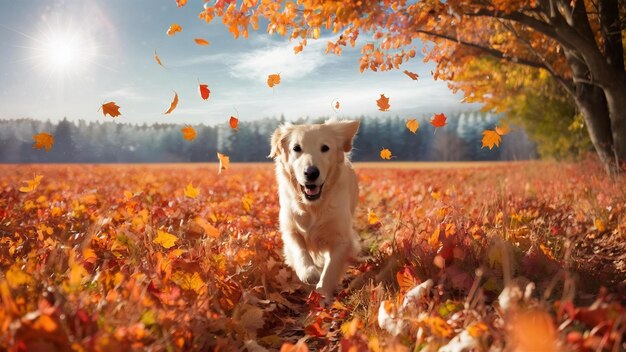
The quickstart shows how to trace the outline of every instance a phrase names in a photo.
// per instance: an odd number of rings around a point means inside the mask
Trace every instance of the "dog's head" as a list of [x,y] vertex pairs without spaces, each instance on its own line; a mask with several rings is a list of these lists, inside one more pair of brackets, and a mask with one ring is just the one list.
[[321,197],[325,182],[335,166],[344,162],[346,153],[352,151],[352,143],[359,126],[359,121],[336,121],[330,120],[323,124],[309,125],[296,125],[286,124],[279,127],[273,134],[271,138],[271,151],[269,157],[273,158],[282,165],[296,182],[305,201],[313,202]]

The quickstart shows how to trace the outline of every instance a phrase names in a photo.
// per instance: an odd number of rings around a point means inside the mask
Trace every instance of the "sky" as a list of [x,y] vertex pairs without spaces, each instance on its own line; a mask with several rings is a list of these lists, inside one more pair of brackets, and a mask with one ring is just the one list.
[[[292,50],[297,43],[278,36],[268,36],[263,26],[247,38],[234,39],[218,18],[210,24],[198,19],[203,4],[202,0],[190,0],[185,7],[178,8],[174,0],[21,0],[1,2],[0,12],[0,119],[29,118],[55,121],[66,117],[71,120],[107,121],[112,119],[98,110],[103,102],[116,101],[122,114],[116,121],[131,123],[176,123],[213,125],[227,121],[232,114],[243,121],[283,115],[288,121],[303,117],[335,117],[384,116],[417,117],[439,112],[452,113],[479,109],[476,105],[460,103],[462,96],[451,92],[445,82],[433,80],[430,73],[433,67],[417,57],[397,70],[386,72],[359,71],[360,46],[367,42],[367,35],[362,35],[355,49],[345,49],[341,56],[325,55],[326,42],[334,36],[326,32],[317,40],[311,40],[302,53],[295,55]],[[380,112],[375,104],[381,93],[388,97],[391,107],[388,112]],[[282,82],[272,90],[266,85],[267,75],[280,72]],[[197,82],[208,84],[211,94],[207,101],[200,99]],[[183,31],[170,38],[165,33],[172,23],[180,24]],[[179,104],[172,114],[164,115],[175,93],[179,95]],[[406,69],[419,74],[420,79],[415,82],[401,72]],[[207,46],[195,45],[194,38],[205,38],[211,43]],[[155,49],[166,68],[159,66],[154,59]],[[340,110],[335,111],[332,104],[339,100]]]

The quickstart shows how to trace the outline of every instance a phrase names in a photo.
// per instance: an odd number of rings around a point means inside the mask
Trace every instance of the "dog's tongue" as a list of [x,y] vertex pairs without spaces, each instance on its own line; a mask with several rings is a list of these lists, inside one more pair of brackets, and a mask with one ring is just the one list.
[[320,190],[320,188],[319,186],[315,186],[310,188],[309,187],[305,187],[305,193],[310,196],[313,196],[318,194]]

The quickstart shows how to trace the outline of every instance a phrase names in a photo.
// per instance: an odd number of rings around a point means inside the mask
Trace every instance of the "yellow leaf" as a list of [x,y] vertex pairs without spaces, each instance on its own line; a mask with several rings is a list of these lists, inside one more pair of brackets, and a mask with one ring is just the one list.
[[33,277],[29,274],[23,271],[17,263],[14,263],[5,274],[6,279],[8,283],[11,288],[16,288],[22,285],[33,285],[34,281]]
[[467,327],[467,330],[471,337],[479,338],[483,335],[488,331],[488,328],[486,324],[482,322],[478,322],[478,323],[471,324],[471,325]]
[[379,223],[380,221],[377,215],[370,209],[368,209],[368,222],[371,226],[372,225]]
[[196,137],[196,132],[194,128],[190,126],[185,126],[187,127],[182,128],[181,131],[183,135],[183,138],[188,141],[193,141]]
[[192,183],[189,183],[184,190],[184,195],[189,198],[194,199],[199,195],[199,191],[198,189],[193,187]]
[[40,149],[44,148],[46,152],[50,151],[54,143],[54,137],[50,134],[43,132],[32,136],[35,142],[35,143],[32,148],[39,149]]
[[501,136],[495,131],[491,130],[486,130],[482,132],[483,136],[482,141],[482,148],[486,147],[490,147],[488,148],[491,149],[495,146],[494,145],[498,148],[501,140]]
[[186,272],[180,271],[176,271],[172,276],[172,280],[183,289],[193,291],[200,295],[205,289],[205,284],[197,271],[192,274]]
[[158,244],[162,246],[167,249],[173,247],[178,240],[178,237],[167,232],[161,230],[157,230],[157,236],[153,241],[153,243]]
[[380,157],[385,160],[389,160],[392,158],[392,154],[390,150],[386,148],[383,148],[380,152]]
[[251,209],[253,203],[253,199],[251,194],[246,194],[241,198],[243,209],[247,212],[249,212]]
[[416,119],[410,119],[406,121],[406,126],[411,132],[415,134],[419,127],[419,124]]
[[439,238],[440,236],[441,226],[437,225],[434,232],[433,233],[429,238],[428,240],[428,244],[433,248],[436,248],[440,242]]
[[36,175],[33,180],[26,180],[26,185],[19,188],[19,191],[25,193],[33,192],[39,185],[43,176],[41,175]]
[[82,284],[83,280],[89,275],[87,271],[80,263],[77,263],[71,259],[70,264],[70,272],[68,276],[69,282],[70,287],[78,287]]
[[226,170],[228,168],[230,161],[229,157],[225,155],[218,152],[217,154],[218,160],[219,158],[220,165],[219,169],[218,174],[221,174],[221,172]]
[[268,74],[267,85],[271,88],[272,88],[277,85],[281,82],[280,74],[270,74],[269,76]]
[[33,328],[35,330],[42,330],[49,333],[53,332],[58,329],[58,325],[48,314],[44,314],[39,316],[35,322],[34,321]]

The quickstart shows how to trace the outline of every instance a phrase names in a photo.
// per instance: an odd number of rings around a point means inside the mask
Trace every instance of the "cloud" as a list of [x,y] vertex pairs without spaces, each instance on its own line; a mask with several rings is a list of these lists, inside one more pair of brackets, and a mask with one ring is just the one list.
[[104,94],[104,98],[109,99],[123,99],[127,101],[136,101],[138,102],[154,100],[154,97],[148,95],[143,93],[135,87],[129,87],[127,86],[108,92]]
[[319,68],[335,61],[335,56],[324,54],[328,38],[325,39],[321,38],[318,40],[311,40],[300,54],[294,54],[293,48],[298,43],[293,41],[276,43],[270,42],[267,47],[255,50],[249,53],[238,55],[236,59],[230,68],[230,74],[237,78],[246,78],[264,82],[269,74],[276,73],[280,73],[282,77],[291,80],[302,78],[314,72]]
[[199,65],[213,64],[217,64],[225,62],[231,58],[232,54],[230,53],[219,53],[215,54],[203,55],[200,56],[188,58],[176,61],[170,61],[169,66],[172,67],[185,67]]

